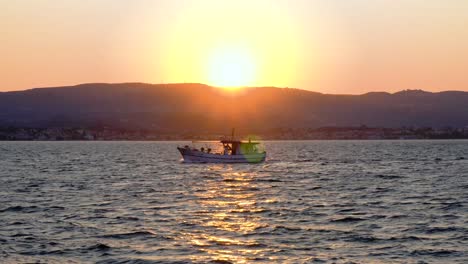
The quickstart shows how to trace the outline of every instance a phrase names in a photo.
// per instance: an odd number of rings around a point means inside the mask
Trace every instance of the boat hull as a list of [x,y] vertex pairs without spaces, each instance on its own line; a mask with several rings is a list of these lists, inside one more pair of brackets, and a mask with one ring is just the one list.
[[190,163],[259,163],[265,161],[266,156],[266,152],[258,153],[247,154],[233,155],[225,155],[212,153],[208,153],[194,150],[187,148],[182,148],[178,148],[185,162]]

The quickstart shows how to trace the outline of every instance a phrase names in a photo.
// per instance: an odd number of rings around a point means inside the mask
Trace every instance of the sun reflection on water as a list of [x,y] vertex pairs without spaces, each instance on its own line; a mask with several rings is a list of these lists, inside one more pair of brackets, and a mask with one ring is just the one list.
[[206,191],[196,193],[197,203],[202,209],[198,225],[202,227],[184,235],[186,240],[193,246],[206,253],[206,255],[192,256],[194,262],[217,261],[222,261],[236,263],[247,263],[263,256],[262,244],[255,239],[248,236],[256,230],[265,226],[262,222],[261,216],[258,214],[264,210],[257,205],[257,197],[259,190],[254,181],[256,174],[249,172],[237,170],[230,166],[210,166],[207,170],[218,172],[219,177],[204,182]]

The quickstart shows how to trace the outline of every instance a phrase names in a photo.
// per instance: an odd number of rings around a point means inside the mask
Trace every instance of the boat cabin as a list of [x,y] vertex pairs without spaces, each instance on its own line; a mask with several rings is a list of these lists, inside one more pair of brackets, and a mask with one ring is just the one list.
[[249,138],[249,142],[245,142],[237,140],[221,140],[220,142],[222,143],[224,151],[223,155],[235,155],[246,154],[259,153],[258,145],[261,143],[257,142],[252,142]]

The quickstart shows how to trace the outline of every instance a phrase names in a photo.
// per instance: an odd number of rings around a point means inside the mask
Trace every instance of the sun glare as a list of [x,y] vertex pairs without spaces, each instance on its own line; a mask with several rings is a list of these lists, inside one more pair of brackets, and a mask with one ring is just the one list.
[[252,85],[255,78],[255,63],[252,54],[247,49],[237,48],[224,48],[215,50],[209,60],[208,76],[210,84],[216,86],[226,88],[237,88]]

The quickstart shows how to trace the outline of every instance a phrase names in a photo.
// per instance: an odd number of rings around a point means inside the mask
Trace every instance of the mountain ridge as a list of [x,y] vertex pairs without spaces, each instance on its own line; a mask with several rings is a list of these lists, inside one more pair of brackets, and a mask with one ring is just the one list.
[[[181,86],[188,85],[203,86],[218,89],[223,89],[225,88],[213,86],[201,83],[165,83],[159,84],[140,82],[128,82],[116,83],[96,82],[94,83],[83,83],[71,85],[61,86],[40,87],[28,88],[23,90],[5,91],[0,91],[0,94],[11,93],[19,93],[31,91],[35,91],[51,89],[70,89],[84,87],[92,88],[96,88],[96,86],[124,86],[132,85],[165,86]],[[468,93],[468,92],[456,90],[448,90],[436,92],[433,92],[420,89],[405,89],[391,93],[392,92],[380,91],[373,91],[367,92],[360,94],[340,94],[324,93],[300,88],[290,87],[266,86],[245,86],[239,88],[244,89],[260,89],[264,88],[283,89],[290,89],[303,91],[313,93],[325,95],[355,96],[369,95],[374,94],[384,94],[388,95],[403,94],[418,94],[416,93],[425,94],[431,94],[454,93]]]
[[405,90],[394,93],[380,92],[371,92],[359,95],[347,95],[327,94],[295,88],[261,87],[250,87],[236,91],[225,90],[199,83],[153,84],[131,82],[133,83],[88,83],[69,86],[35,88],[26,90],[0,93],[0,126],[29,127],[51,127],[64,126],[87,127],[101,126],[177,130],[182,129],[219,130],[229,125],[249,129],[267,129],[283,127],[306,127],[315,128],[323,126],[355,126],[362,125],[384,127],[419,126],[438,127],[450,126],[455,127],[464,127],[468,125],[468,92],[456,91],[448,91],[432,93],[420,90]]

